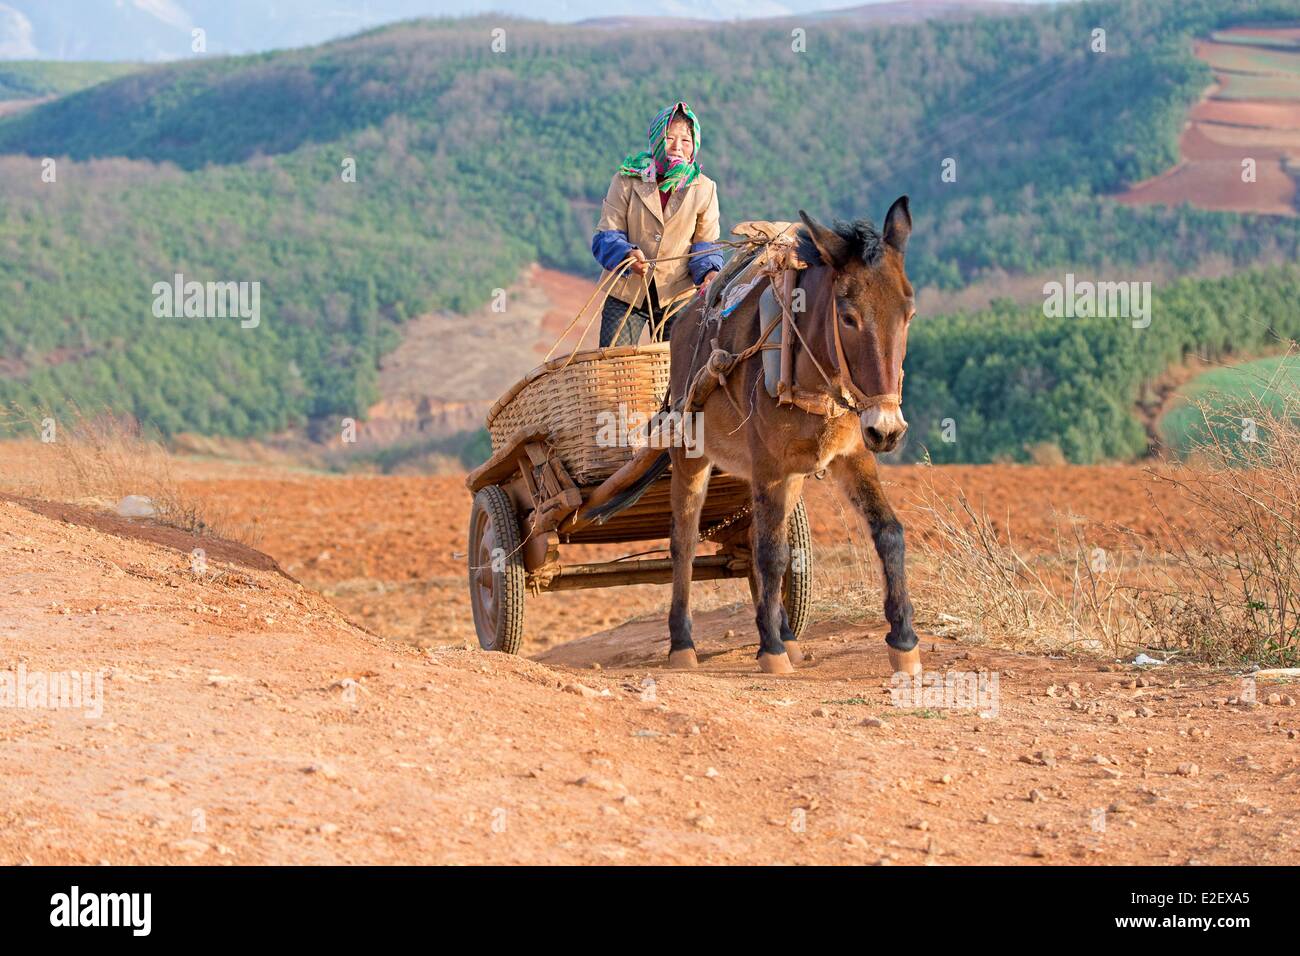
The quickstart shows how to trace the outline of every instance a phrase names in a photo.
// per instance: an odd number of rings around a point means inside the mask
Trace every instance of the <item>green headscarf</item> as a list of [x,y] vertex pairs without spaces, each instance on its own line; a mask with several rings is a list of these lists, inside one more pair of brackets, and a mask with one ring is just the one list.
[[[687,185],[699,175],[700,125],[696,116],[687,104],[679,101],[656,114],[649,127],[648,136],[650,150],[628,155],[619,168],[619,173],[649,180],[648,170],[653,166],[656,176],[663,176],[659,189],[665,192]],[[691,162],[676,161],[670,167],[666,152],[666,132],[672,120],[679,113],[691,122],[694,144],[694,149]]]

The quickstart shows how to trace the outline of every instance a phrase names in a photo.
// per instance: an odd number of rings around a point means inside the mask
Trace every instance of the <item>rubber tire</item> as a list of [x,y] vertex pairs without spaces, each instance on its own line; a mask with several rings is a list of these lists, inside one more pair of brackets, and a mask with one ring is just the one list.
[[[812,535],[805,505],[801,497],[789,518],[787,527],[788,539],[792,559],[784,577],[782,586],[784,607],[790,629],[795,639],[799,638],[808,625],[812,607]],[[757,604],[757,591],[751,575],[748,580],[752,600]],[[794,566],[794,556],[799,552],[795,549],[802,549],[803,559],[798,572]]]
[[[788,520],[788,535],[792,559],[783,582],[784,604],[790,629],[797,640],[808,625],[812,610],[813,590],[813,556],[811,527],[802,497]],[[801,552],[803,556],[799,571],[795,571],[793,556]]]
[[[483,650],[517,654],[521,649],[524,631],[524,610],[526,595],[526,573],[523,561],[518,521],[509,497],[499,486],[490,485],[483,488],[475,495],[470,517],[468,551],[470,601],[479,643]],[[495,622],[487,618],[479,603],[478,578],[475,562],[480,543],[476,538],[475,531],[483,514],[496,536],[496,546],[504,550],[506,557],[504,570],[492,571],[492,598],[497,610]]]

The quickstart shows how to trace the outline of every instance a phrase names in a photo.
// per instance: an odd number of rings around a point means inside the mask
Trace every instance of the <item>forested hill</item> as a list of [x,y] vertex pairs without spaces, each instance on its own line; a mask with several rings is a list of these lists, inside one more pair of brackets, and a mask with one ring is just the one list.
[[[1182,118],[1211,78],[1191,52],[1189,38],[1237,23],[1300,19],[1300,0],[1131,0],[1063,5],[1020,16],[867,28],[809,19],[804,52],[793,52],[790,29],[740,23],[683,32],[585,30],[494,18],[404,23],[320,47],[237,58],[193,60],[135,72],[0,120],[0,303],[0,403],[111,405],[167,430],[257,435],[318,418],[361,414],[374,397],[375,366],[406,317],[436,307],[466,309],[483,304],[529,260],[594,275],[588,244],[601,196],[619,159],[641,146],[648,117],[674,97],[690,101],[703,120],[702,166],[721,185],[724,226],[744,218],[790,218],[799,207],[821,216],[880,215],[897,193],[911,193],[916,221],[909,268],[917,284],[954,288],[990,273],[1117,267],[1134,280],[1154,261],[1185,269],[1207,258],[1235,265],[1297,257],[1297,220],[1120,206],[1103,198],[1172,165]],[[196,280],[261,282],[261,323],[254,329],[235,321],[155,318],[152,287],[177,273]],[[56,158],[57,179],[43,181],[46,157]],[[944,159],[955,159],[956,181],[943,179]],[[1097,29],[1105,30],[1105,53],[1091,49]],[[505,50],[491,48],[496,28],[504,29]],[[355,183],[340,173],[354,159]]]

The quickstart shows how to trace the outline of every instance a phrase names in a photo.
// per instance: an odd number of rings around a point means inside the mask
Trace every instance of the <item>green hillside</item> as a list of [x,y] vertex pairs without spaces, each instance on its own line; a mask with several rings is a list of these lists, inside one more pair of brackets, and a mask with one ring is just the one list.
[[[1127,318],[1046,318],[1041,308],[1006,309],[929,321],[917,320],[909,335],[905,400],[910,428],[905,458],[915,460],[927,454],[935,462],[1028,461],[1035,445],[1057,445],[1069,461],[1085,463],[1139,457],[1147,451],[1148,437],[1134,412],[1144,385],[1194,352],[1211,361],[1227,361],[1236,353],[1259,353],[1300,339],[1300,265],[1251,270],[1220,280],[1185,280],[1154,289],[1150,325],[1139,329]],[[945,441],[945,420],[952,420],[947,432],[955,441]]]
[[127,63],[50,61],[0,61],[0,100],[25,99],[50,95],[61,95],[77,91],[139,70],[140,65]]
[[[1137,280],[1152,262],[1188,269],[1207,258],[1236,265],[1300,258],[1297,220],[1121,206],[1103,198],[1172,164],[1184,113],[1210,79],[1191,52],[1189,38],[1251,20],[1300,19],[1300,0],[1128,0],[1036,10],[1026,16],[860,29],[814,23],[805,53],[792,53],[787,31],[741,24],[683,33],[612,33],[500,20],[420,21],[305,50],[177,63],[101,83],[0,123],[0,203],[0,382],[0,402],[105,404],[161,427],[250,436],[362,412],[374,398],[375,366],[408,316],[436,307],[464,310],[481,304],[530,260],[595,276],[587,244],[608,179],[623,154],[639,147],[649,115],[676,96],[691,101],[704,123],[701,163],[721,185],[724,225],[746,218],[791,218],[800,207],[822,217],[881,214],[896,194],[910,193],[917,219],[908,268],[917,284],[954,288],[991,274],[1091,268]],[[151,288],[179,272],[189,280],[261,282],[261,323],[245,330],[236,319],[155,319]],[[952,364],[952,335],[980,338],[978,318],[920,322],[909,362],[909,403],[917,377]],[[1099,452],[1086,442],[1063,442],[1073,458],[1133,452],[1127,438]],[[508,49],[492,52],[489,29],[505,24]],[[59,157],[56,183],[41,181],[42,158]],[[1091,32],[1107,29],[1107,53],[1089,52]],[[941,181],[941,162],[957,159],[957,182]],[[348,158],[356,160],[356,183],[339,175]]]
[[[1159,424],[1167,447],[1182,456],[1208,439],[1207,415],[1218,431],[1220,412],[1233,412],[1259,401],[1277,417],[1283,417],[1300,402],[1300,361],[1293,353],[1210,370],[1198,376],[1177,391],[1178,402]],[[1238,433],[1241,429],[1241,423],[1236,419],[1229,424]],[[1206,413],[1200,409],[1203,403]]]

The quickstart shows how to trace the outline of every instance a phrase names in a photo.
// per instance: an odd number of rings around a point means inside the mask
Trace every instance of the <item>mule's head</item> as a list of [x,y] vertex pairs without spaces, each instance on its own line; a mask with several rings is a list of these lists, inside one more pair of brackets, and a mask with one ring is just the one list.
[[868,451],[883,453],[896,449],[908,427],[901,410],[901,390],[908,326],[915,312],[913,289],[905,274],[904,255],[912,224],[907,196],[898,198],[887,212],[883,232],[865,219],[825,226],[800,210],[799,255],[808,265],[800,284],[807,292],[806,317],[799,317],[810,347],[818,350],[817,360],[830,375],[838,374],[854,405],[867,406],[860,411],[861,432]]

